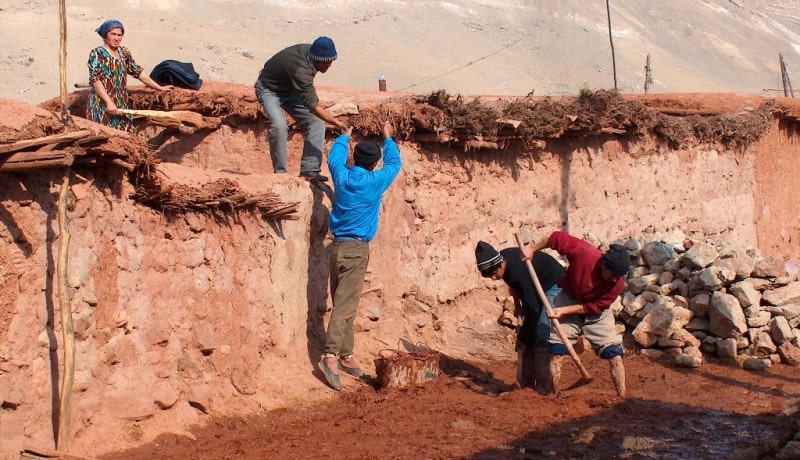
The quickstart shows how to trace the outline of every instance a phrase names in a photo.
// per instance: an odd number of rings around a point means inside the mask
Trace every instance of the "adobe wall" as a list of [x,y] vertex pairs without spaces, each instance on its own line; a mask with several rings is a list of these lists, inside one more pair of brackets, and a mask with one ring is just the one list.
[[[94,456],[150,440],[162,432],[189,436],[190,426],[208,421],[209,414],[258,414],[264,409],[313,402],[333,394],[315,373],[327,320],[327,220],[332,194],[292,177],[270,175],[263,121],[183,138],[164,145],[162,170],[170,180],[230,178],[250,192],[273,188],[287,201],[300,201],[298,219],[274,223],[249,215],[186,215],[175,220],[131,201],[131,184],[111,172],[78,171],[87,181],[75,181],[76,208],[70,212],[70,285],[78,354],[72,409],[71,452]],[[765,137],[745,151],[723,151],[710,147],[667,151],[648,138],[607,136],[550,140],[543,151],[460,151],[441,145],[401,143],[404,169],[385,196],[379,233],[371,246],[370,265],[356,326],[356,354],[371,373],[373,356],[404,341],[425,344],[452,356],[467,359],[511,359],[514,334],[496,324],[505,289],[478,276],[474,263],[474,246],[481,239],[501,248],[514,245],[514,232],[526,227],[537,239],[563,227],[577,235],[591,234],[603,241],[681,230],[686,236],[715,238],[797,260],[799,206],[790,195],[800,156],[796,128],[775,122]],[[41,172],[0,181],[0,253],[3,294],[0,304],[0,458],[15,458],[22,445],[53,447],[53,398],[63,362],[61,330],[54,273],[57,250],[56,198],[59,174]],[[296,169],[303,139],[294,135],[290,147],[290,165]]]
[[[756,143],[752,149],[755,161],[754,216],[757,232],[757,246],[764,256],[775,255],[797,261],[800,257],[800,204],[797,179],[800,175],[800,120],[782,119],[773,123],[765,136]],[[783,100],[784,103],[794,102],[794,100]]]

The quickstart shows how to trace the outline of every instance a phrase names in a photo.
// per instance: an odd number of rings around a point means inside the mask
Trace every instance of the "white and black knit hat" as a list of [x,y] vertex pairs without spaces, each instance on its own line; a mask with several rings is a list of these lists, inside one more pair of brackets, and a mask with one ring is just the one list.
[[312,61],[319,62],[332,62],[338,57],[333,40],[328,37],[323,36],[316,39],[312,44],[309,50],[309,57]]
[[499,252],[494,249],[491,245],[483,241],[479,241],[476,247],[475,253],[478,270],[482,273],[483,276],[487,276],[486,273],[489,273],[501,263],[503,259]]

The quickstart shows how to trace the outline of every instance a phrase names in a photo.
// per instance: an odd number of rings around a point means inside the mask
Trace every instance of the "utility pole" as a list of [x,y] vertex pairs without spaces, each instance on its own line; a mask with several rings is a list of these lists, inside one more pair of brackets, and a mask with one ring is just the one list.
[[779,52],[779,57],[781,69],[781,73],[784,93],[784,97],[794,97],[793,91],[791,85],[785,63],[783,54]]
[[614,46],[613,42],[611,21],[609,0],[606,0],[607,12],[608,21],[609,37],[611,46],[612,58],[613,72],[614,82],[614,86],[615,92],[618,88],[617,83],[617,77],[615,55]]
[[647,54],[646,58],[645,73],[644,91],[646,95],[649,91],[649,85],[653,82],[651,65],[650,64],[651,60],[650,58],[650,54]]

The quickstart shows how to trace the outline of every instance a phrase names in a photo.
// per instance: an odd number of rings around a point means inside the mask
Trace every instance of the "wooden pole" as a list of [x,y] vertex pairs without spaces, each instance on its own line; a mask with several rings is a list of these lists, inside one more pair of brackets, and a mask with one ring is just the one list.
[[66,11],[65,0],[59,0],[60,32],[59,62],[60,76],[60,97],[62,112],[62,122],[66,125],[69,120],[68,102],[66,72],[66,48],[67,38],[66,15]]
[[[67,452],[70,429],[71,403],[71,396],[74,379],[75,363],[75,341],[68,282],[68,253],[70,236],[67,218],[67,204],[69,192],[69,183],[70,169],[68,165],[63,170],[58,209],[59,233],[59,247],[57,267],[57,278],[59,305],[61,316],[64,351],[63,355],[64,369],[60,391],[60,398],[56,444],[56,449],[62,452]],[[62,120],[66,129],[69,118],[67,99],[66,68],[66,11],[65,0],[59,0],[60,32],[60,52],[59,56],[61,92]]]
[[794,97],[785,62],[784,57],[780,52],[779,57],[784,94],[785,97]]
[[66,453],[68,443],[71,408],[71,395],[74,378],[75,360],[75,341],[68,282],[68,248],[70,236],[67,218],[67,208],[68,204],[70,168],[66,167],[63,171],[62,182],[59,197],[58,216],[60,232],[59,237],[59,253],[57,266],[59,307],[61,312],[62,330],[64,349],[64,372],[60,394],[59,421],[56,449]]
[[649,91],[649,86],[652,81],[652,77],[650,63],[650,54],[647,54],[646,58],[645,73],[644,91],[646,95]]
[[616,90],[618,89],[617,80],[616,61],[615,58],[615,53],[612,34],[611,18],[610,11],[610,7],[609,0],[606,0],[607,11],[608,23],[609,36],[612,55],[612,60],[614,83],[614,89]]

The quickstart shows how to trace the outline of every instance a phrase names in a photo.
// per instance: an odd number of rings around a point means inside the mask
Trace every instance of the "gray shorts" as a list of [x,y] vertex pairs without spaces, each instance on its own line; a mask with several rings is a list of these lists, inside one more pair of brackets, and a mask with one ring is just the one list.
[[[606,346],[622,343],[622,337],[615,330],[613,313],[609,307],[598,315],[566,315],[561,317],[559,321],[568,340],[573,344],[582,333],[590,343],[594,351],[599,354]],[[580,303],[563,290],[552,300],[554,308]],[[547,343],[552,344],[563,344],[555,328],[551,328],[551,333]]]

